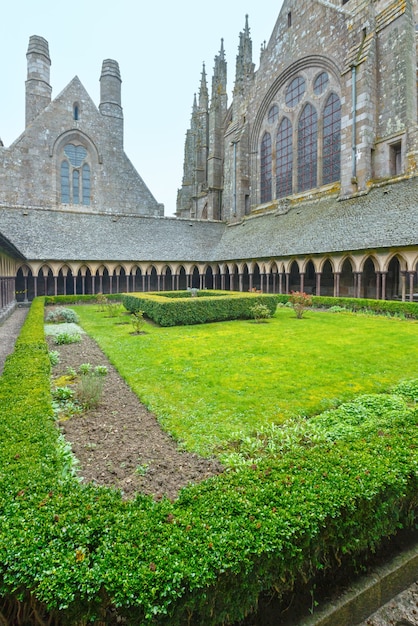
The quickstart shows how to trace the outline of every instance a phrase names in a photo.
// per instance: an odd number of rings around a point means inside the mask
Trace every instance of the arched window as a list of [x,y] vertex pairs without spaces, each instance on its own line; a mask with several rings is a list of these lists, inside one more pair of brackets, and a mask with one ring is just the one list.
[[70,203],[70,194],[69,171],[69,165],[68,161],[63,161],[61,165],[61,203]]
[[323,184],[335,182],[340,180],[341,160],[340,156],[341,150],[341,105],[340,100],[336,94],[332,93],[328,99],[324,110],[323,121]]
[[272,147],[271,136],[269,133],[265,133],[262,140],[261,149],[261,174],[260,197],[261,203],[267,202],[272,199]]
[[318,126],[317,113],[314,107],[308,103],[305,106],[300,117],[298,127],[298,191],[302,191],[313,188],[317,186],[317,146]]
[[319,95],[323,94],[326,90],[328,86],[329,82],[329,77],[327,73],[326,72],[322,72],[315,78],[313,86],[315,95]]
[[90,169],[89,165],[85,162],[82,169],[82,205],[90,205],[90,190],[91,186],[90,179]]
[[306,81],[302,76],[298,76],[292,80],[288,87],[286,91],[285,98],[285,102],[288,107],[293,107],[297,105],[302,99],[305,93],[306,89]]
[[284,117],[280,124],[277,135],[276,148],[276,197],[279,198],[291,195],[292,191],[293,157],[292,142],[293,144],[292,133],[292,125],[289,119]]
[[61,164],[61,202],[64,203],[90,205],[91,183],[90,167],[86,161],[88,156],[87,150],[82,146],[69,143],[64,146],[64,159]]
[[274,124],[277,120],[279,115],[279,110],[278,106],[274,103],[269,110],[268,115],[268,121],[270,124]]

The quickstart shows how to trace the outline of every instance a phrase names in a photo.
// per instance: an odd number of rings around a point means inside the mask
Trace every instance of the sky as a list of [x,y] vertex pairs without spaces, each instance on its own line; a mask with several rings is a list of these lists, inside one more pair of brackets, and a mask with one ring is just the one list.
[[260,48],[264,41],[268,42],[284,0],[260,3],[256,0],[209,0],[206,4],[187,0],[120,0],[114,3],[107,0],[88,0],[82,3],[62,3],[55,0],[15,0],[5,4],[1,11],[2,34],[0,40],[1,69],[0,110],[0,137],[7,148],[25,129],[25,84],[27,73],[26,54],[30,35],[40,35],[48,41],[51,61],[50,81],[53,100],[76,74],[97,106],[100,102],[100,75],[103,60],[109,58],[118,61],[122,79],[122,104],[124,116],[124,148],[128,156],[157,201],[165,204],[165,216],[174,215],[178,188],[182,182],[185,134],[190,125],[194,94],[198,93],[203,63],[205,63],[209,90],[211,86],[214,57],[218,54],[223,37],[228,69],[228,101],[230,105],[235,75],[235,65],[240,33],[244,28],[247,13],[253,46],[253,61],[258,69]]

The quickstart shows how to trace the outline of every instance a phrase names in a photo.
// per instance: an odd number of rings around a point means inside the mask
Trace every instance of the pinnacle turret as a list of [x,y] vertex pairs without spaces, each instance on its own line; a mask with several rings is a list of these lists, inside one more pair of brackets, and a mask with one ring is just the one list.
[[199,108],[206,111],[208,107],[209,97],[207,82],[205,63],[203,63],[199,93]]
[[221,38],[221,48],[218,55],[215,58],[215,62],[213,75],[212,80],[212,96],[211,105],[213,106],[219,97],[220,96],[226,94],[227,88],[227,64],[225,58],[224,44],[224,40]]
[[250,35],[250,30],[249,26],[248,15],[245,15],[245,24],[243,32],[240,33],[240,39],[237,58],[236,59],[236,72],[234,93],[238,94],[243,92],[247,84],[253,79],[255,65],[252,61],[252,41]]

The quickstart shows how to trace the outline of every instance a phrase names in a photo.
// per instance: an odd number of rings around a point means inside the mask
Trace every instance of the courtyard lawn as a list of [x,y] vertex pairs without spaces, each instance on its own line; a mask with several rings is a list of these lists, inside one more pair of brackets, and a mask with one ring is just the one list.
[[418,377],[418,322],[357,314],[308,311],[302,319],[297,319],[292,309],[279,308],[274,317],[266,323],[238,321],[166,328],[146,324],[144,335],[132,335],[132,325],[120,323],[129,320],[128,313],[116,318],[99,311],[97,305],[76,307],[82,326],[98,343],[109,359],[147,407],[156,414],[162,425],[188,449],[206,455],[219,451],[239,433],[248,435],[269,423],[280,423],[294,415],[313,415],[363,393],[377,392],[389,389],[400,380]]

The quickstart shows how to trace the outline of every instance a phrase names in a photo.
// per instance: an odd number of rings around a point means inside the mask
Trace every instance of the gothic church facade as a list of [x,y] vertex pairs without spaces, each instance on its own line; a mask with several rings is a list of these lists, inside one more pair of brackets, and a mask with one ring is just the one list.
[[25,131],[9,148],[0,145],[0,308],[7,309],[17,301],[44,294],[179,289],[187,286],[277,292],[299,289],[323,295],[413,299],[417,289],[418,219],[417,0],[285,0],[268,42],[262,45],[256,70],[248,17],[239,39],[232,102],[228,104],[226,60],[223,41],[214,65],[210,90],[203,67],[198,96],[194,100],[190,127],[186,133],[183,178],[177,197],[176,218],[164,218],[162,209],[124,153],[120,72],[114,60],[103,61],[100,104],[97,109],[77,77],[52,101],[49,80],[49,53],[47,41],[35,35],[29,41]]

